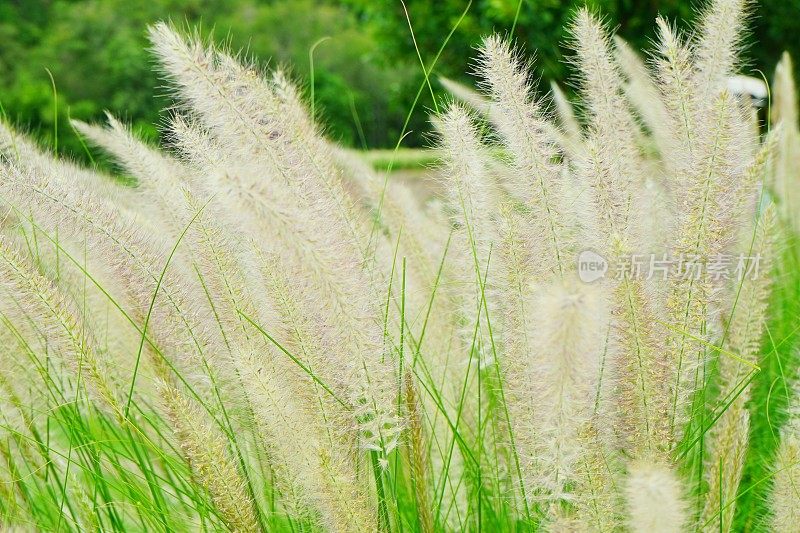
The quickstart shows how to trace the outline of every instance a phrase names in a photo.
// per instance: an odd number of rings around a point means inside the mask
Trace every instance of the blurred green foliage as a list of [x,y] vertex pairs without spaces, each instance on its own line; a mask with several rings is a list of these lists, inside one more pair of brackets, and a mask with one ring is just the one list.
[[[169,105],[147,48],[146,25],[167,18],[185,28],[200,26],[202,35],[226,42],[260,62],[289,66],[310,97],[310,52],[313,47],[315,107],[332,137],[348,145],[360,147],[392,147],[396,143],[424,76],[401,0],[0,0],[0,103],[9,119],[65,152],[82,157],[83,147],[66,120],[69,116],[89,121],[101,120],[105,109],[132,123],[144,136],[156,140],[164,110]],[[563,60],[569,55],[565,30],[576,7],[585,3],[572,0],[501,0],[406,0],[405,4],[422,61],[429,68],[451,29],[462,19],[436,63],[432,83],[437,99],[442,95],[434,79],[437,73],[467,82],[474,49],[482,36],[493,31],[509,33],[529,52],[536,51],[536,72],[544,79],[569,80],[569,71]],[[769,76],[784,47],[800,59],[800,0],[762,0],[753,19],[749,69],[759,68]],[[621,35],[640,48],[648,45],[657,12],[681,23],[692,17],[691,3],[685,0],[588,0]],[[428,128],[426,112],[437,105],[427,88],[421,92],[402,144],[409,146],[423,145]]]

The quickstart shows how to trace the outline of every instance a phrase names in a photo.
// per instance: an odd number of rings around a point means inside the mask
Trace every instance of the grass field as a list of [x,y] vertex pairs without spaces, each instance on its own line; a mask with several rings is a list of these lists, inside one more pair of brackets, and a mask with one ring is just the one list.
[[660,19],[649,61],[611,34],[596,15],[581,9],[573,23],[576,102],[554,85],[548,94],[537,94],[523,53],[499,35],[487,36],[477,53],[478,90],[447,83],[454,99],[430,111],[437,134],[427,150],[349,151],[326,139],[299,87],[280,70],[264,72],[224,49],[160,23],[149,29],[154,57],[175,102],[164,127],[164,147],[151,147],[112,115],[104,126],[72,121],[92,158],[104,153],[114,161],[114,175],[55,157],[4,121],[0,128],[0,527],[9,531],[328,531],[340,532],[531,531],[569,532],[796,531],[800,520],[800,202],[800,129],[790,57],[784,55],[760,113],[749,97],[728,90],[748,9],[739,0],[712,0],[691,35]]

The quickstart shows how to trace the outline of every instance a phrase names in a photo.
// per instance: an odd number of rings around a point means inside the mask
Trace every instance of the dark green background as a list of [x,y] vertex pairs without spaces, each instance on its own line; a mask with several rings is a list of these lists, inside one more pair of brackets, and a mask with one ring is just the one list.
[[[0,101],[8,119],[53,145],[57,113],[58,149],[83,158],[81,145],[67,124],[67,115],[84,120],[100,120],[105,108],[135,124],[142,133],[155,141],[164,108],[170,104],[146,46],[145,27],[155,20],[170,19],[184,27],[201,25],[203,34],[244,49],[262,63],[290,65],[308,93],[310,47],[322,37],[331,37],[318,45],[314,56],[316,106],[331,136],[349,146],[388,147],[395,144],[423,76],[400,0],[277,0],[273,1],[157,0],[0,0]],[[536,73],[544,79],[569,80],[569,72],[562,61],[565,51],[565,28],[580,1],[523,0],[513,37],[530,52],[536,51]],[[784,48],[800,57],[800,0],[765,0],[754,6],[745,70],[762,69],[769,77]],[[520,0],[474,0],[433,72],[466,81],[475,44],[490,31],[510,32]],[[659,11],[684,26],[692,18],[692,6],[686,1],[620,1],[592,0],[591,5],[637,47],[646,46],[652,37],[653,20]],[[468,4],[463,0],[407,0],[406,4],[424,62],[429,64]],[[404,146],[424,145],[428,112],[434,106],[430,94],[424,91]],[[48,70],[52,73],[58,93],[57,112]]]

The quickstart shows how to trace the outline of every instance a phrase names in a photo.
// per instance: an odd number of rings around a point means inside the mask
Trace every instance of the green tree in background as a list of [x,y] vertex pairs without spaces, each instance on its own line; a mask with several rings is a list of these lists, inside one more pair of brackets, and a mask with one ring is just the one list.
[[[152,72],[145,31],[147,24],[166,18],[185,28],[200,26],[202,34],[228,39],[232,49],[242,49],[255,60],[287,65],[311,98],[311,48],[313,52],[315,108],[333,138],[354,147],[394,147],[424,78],[401,0],[0,0],[0,104],[10,120],[37,133],[44,141],[78,157],[86,157],[80,141],[67,123],[68,116],[88,121],[100,120],[105,109],[133,123],[143,134],[155,141],[164,108],[171,104],[162,96],[161,81]],[[468,82],[471,59],[480,37],[492,31],[510,32],[527,51],[536,51],[536,69],[544,80],[568,81],[569,73],[561,61],[568,52],[564,30],[577,6],[585,2],[573,0],[466,0],[407,0],[405,4],[423,63],[429,68],[451,29],[461,20],[434,67],[431,83],[437,100],[443,96],[435,77],[439,74]],[[763,0],[758,6],[747,56],[751,58],[750,74],[757,68],[770,75],[783,48],[800,59],[800,0]],[[619,28],[619,33],[639,48],[648,43],[654,17],[659,12],[682,25],[691,14],[691,2],[684,0],[587,0],[608,16],[608,23]],[[424,145],[428,111],[437,104],[426,87],[421,93],[403,139],[405,146]],[[53,81],[58,92],[57,107],[53,92]]]
[[234,49],[243,48],[259,60],[270,59],[274,63],[284,66],[305,84],[310,99],[311,52],[313,48],[314,84],[314,100],[324,122],[330,125],[330,134],[346,144],[369,147],[382,146],[399,135],[402,121],[397,119],[404,111],[404,95],[410,88],[405,80],[413,77],[419,69],[405,60],[391,65],[381,61],[379,43],[381,38],[375,25],[361,23],[353,12],[338,4],[308,0],[279,0],[264,4],[238,3],[237,7],[218,21],[216,35],[223,28],[230,32],[231,45]]
[[[9,120],[35,131],[50,145],[80,157],[85,150],[68,124],[68,117],[89,121],[100,120],[105,109],[129,121],[148,138],[155,139],[162,112],[171,102],[162,97],[161,80],[153,73],[146,37],[146,25],[166,18],[185,28],[200,26],[202,34],[228,40],[233,50],[242,49],[260,63],[270,60],[287,65],[294,76],[306,83],[310,78],[310,49],[322,38],[314,53],[315,102],[331,135],[346,144],[370,147],[387,143],[388,138],[399,135],[404,80],[412,76],[402,68],[383,67],[374,55],[378,50],[375,33],[361,26],[354,13],[339,5],[309,0],[282,0],[266,3],[244,1],[184,0],[107,0],[65,1],[27,0],[19,2],[0,2],[0,102]],[[58,113],[53,92],[53,80],[56,86]]]

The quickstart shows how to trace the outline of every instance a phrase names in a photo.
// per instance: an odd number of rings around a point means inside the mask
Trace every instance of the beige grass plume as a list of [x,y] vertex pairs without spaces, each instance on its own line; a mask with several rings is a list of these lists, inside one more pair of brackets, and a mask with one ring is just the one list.
[[700,525],[709,531],[731,531],[736,507],[736,499],[748,449],[749,415],[747,404],[750,398],[750,388],[746,381],[755,370],[767,317],[767,308],[771,282],[771,266],[774,262],[775,222],[776,214],[774,205],[768,205],[757,224],[752,251],[746,252],[741,280],[732,280],[737,286],[736,304],[728,325],[728,341],[724,347],[729,353],[720,353],[718,366],[724,401],[731,395],[737,395],[711,429],[707,439],[709,443],[709,453],[706,474],[708,489]]
[[657,463],[643,461],[632,463],[629,467],[629,472],[625,488],[628,513],[628,525],[634,533],[678,533],[686,531],[690,514],[681,481],[670,467]]

